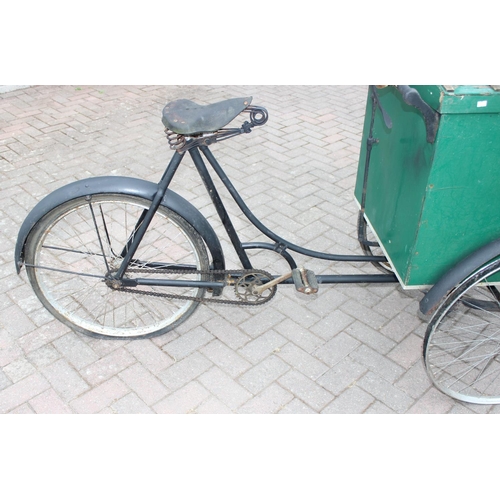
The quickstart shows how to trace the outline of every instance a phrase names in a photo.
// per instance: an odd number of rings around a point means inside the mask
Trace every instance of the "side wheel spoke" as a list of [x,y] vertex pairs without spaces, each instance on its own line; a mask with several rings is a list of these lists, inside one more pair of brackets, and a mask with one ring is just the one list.
[[427,371],[434,384],[443,392],[454,398],[465,402],[481,404],[500,404],[500,295],[496,286],[485,284],[486,279],[495,275],[500,271],[500,257],[472,274],[452,291],[438,309],[429,323],[424,343],[424,360]]

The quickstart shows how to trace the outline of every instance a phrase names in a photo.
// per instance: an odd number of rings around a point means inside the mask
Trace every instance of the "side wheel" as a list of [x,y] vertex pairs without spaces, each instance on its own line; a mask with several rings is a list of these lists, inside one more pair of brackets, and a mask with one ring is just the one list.
[[[74,330],[88,335],[107,338],[144,338],[166,333],[187,319],[194,311],[199,303],[188,298],[202,298],[205,289],[193,287],[163,287],[141,286],[126,289],[114,288],[105,277],[120,267],[123,249],[134,237],[143,215],[150,205],[148,200],[128,195],[102,194],[68,201],[51,211],[33,229],[26,244],[25,259],[28,277],[35,292],[42,303],[54,316]],[[127,271],[125,278],[149,278],[195,280],[203,280],[203,271],[209,270],[209,261],[204,243],[199,234],[178,214],[162,206],[156,214]],[[168,267],[179,266],[194,271],[189,274],[168,273]],[[171,299],[153,295],[158,293],[182,294],[186,299]]]
[[[360,246],[364,254],[368,256],[385,256],[374,236],[365,219],[362,211],[360,211],[358,215],[358,238]],[[372,265],[384,273],[389,274],[393,274],[392,266],[386,261],[379,262],[372,262]]]
[[493,404],[500,403],[500,293],[495,286],[484,281],[489,277],[500,271],[500,257],[474,273],[461,283],[441,304],[429,323],[424,342],[424,362],[429,376],[438,389],[446,394],[460,401],[479,404]]

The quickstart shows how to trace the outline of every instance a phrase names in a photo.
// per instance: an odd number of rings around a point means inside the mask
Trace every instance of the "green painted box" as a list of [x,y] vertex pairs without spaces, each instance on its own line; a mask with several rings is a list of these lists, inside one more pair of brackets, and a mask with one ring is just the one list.
[[[458,86],[428,85],[424,86],[412,86],[440,116],[436,138],[433,143],[427,142],[425,123],[420,111],[404,102],[400,93],[393,85],[377,90],[381,105],[391,118],[393,125],[390,129],[385,126],[380,110],[376,112],[373,135],[379,141],[372,148],[367,187],[366,217],[404,288],[422,287],[434,284],[442,275],[470,253],[500,236],[500,86]],[[367,102],[362,144],[354,196],[360,204],[366,157],[366,142],[369,132],[372,104],[369,96]]]

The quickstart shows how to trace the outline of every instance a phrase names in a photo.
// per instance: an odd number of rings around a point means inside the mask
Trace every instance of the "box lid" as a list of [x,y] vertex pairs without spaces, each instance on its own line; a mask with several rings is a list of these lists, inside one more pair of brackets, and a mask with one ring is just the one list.
[[500,113],[500,85],[412,85],[412,87],[419,91],[422,98],[435,110],[442,114],[481,113]]

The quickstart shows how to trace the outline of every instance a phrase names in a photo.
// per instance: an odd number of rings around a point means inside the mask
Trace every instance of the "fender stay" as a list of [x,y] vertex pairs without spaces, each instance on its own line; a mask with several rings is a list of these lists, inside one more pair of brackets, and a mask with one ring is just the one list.
[[[59,188],[48,195],[37,204],[27,216],[19,231],[15,251],[15,263],[18,274],[21,270],[24,260],[24,248],[28,237],[31,231],[42,217],[61,204],[74,199],[89,195],[94,195],[106,193],[132,195],[145,199],[152,200],[157,190],[157,184],[140,179],[118,176],[104,176],[80,180]],[[220,242],[212,227],[205,218],[190,202],[171,190],[168,190],[161,204],[184,217],[202,237],[211,253],[214,269],[224,269],[226,264]]]
[[466,278],[475,271],[494,258],[500,255],[500,239],[497,239],[482,247],[461,261],[444,275],[426,294],[420,302],[420,311],[425,315],[429,315],[435,311],[443,298]]

